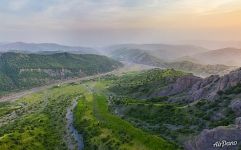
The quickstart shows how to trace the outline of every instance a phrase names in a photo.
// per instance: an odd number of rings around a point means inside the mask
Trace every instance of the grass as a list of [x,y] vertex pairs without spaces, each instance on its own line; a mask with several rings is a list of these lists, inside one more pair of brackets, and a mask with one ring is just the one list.
[[[169,103],[165,102],[165,97],[154,99],[134,99],[127,96],[120,96],[112,94],[110,102],[111,102],[110,106],[111,110],[131,123],[137,127],[142,129],[153,134],[158,134],[166,138],[171,140],[180,145],[182,145],[185,140],[185,137],[187,137],[199,134],[203,129],[208,129],[214,128],[220,126],[227,126],[234,123],[235,118],[238,117],[235,113],[229,106],[233,98],[233,93],[238,94],[240,85],[228,90],[228,92],[223,92],[220,98],[216,100],[211,101],[205,100],[200,100],[192,105],[186,105],[175,103]],[[216,114],[222,114],[222,117],[216,117]]]
[[99,73],[105,73],[113,70],[123,65],[119,62],[104,56],[89,54],[81,54],[59,53],[46,55],[42,54],[26,54],[10,52],[6,53],[1,54],[0,59],[0,96],[9,92],[12,92],[20,90],[29,89],[33,87],[44,85],[57,80],[67,79],[75,77],[79,77],[91,75],[95,75]]
[[137,98],[145,96],[154,92],[157,90],[159,90],[164,87],[171,83],[172,83],[178,78],[182,76],[188,75],[189,74],[180,71],[176,71],[172,69],[160,70],[162,69],[152,69],[145,71],[132,73],[128,73],[120,77],[116,80],[115,79],[112,85],[113,86],[110,86],[109,90],[116,93],[116,94],[123,95],[127,95],[133,97],[137,97]]
[[[12,103],[3,103],[0,108],[1,112],[3,112],[0,118],[0,149],[3,150],[10,150],[8,149],[20,150],[24,149],[29,150],[40,150],[67,149],[65,141],[66,130],[65,126],[66,122],[65,119],[66,109],[74,98],[82,94],[85,90],[79,85],[72,85],[68,84],[58,88],[53,88],[24,97]],[[3,122],[1,125],[1,121]]]
[[139,143],[148,149],[174,149],[175,147],[163,139],[159,137],[146,133],[139,129],[134,127],[134,126],[129,123],[128,122],[121,119],[120,118],[109,113],[108,108],[106,102],[106,97],[103,95],[96,95],[94,96],[95,100],[95,105],[98,110],[96,110],[96,114],[100,114],[102,115],[101,118],[98,119],[101,120],[108,126],[113,130],[114,130],[117,132],[122,132],[128,134],[132,137],[134,143]]
[[[74,123],[78,130],[84,135],[85,149],[103,149],[107,150],[118,149],[136,149],[140,150],[165,149],[177,149],[176,145],[173,144],[157,136],[145,132],[135,127],[128,122],[110,113],[108,107],[106,96],[103,93],[108,82],[89,82],[81,84],[70,84],[59,87],[54,87],[47,90],[26,96],[12,103],[1,103],[0,108],[0,121],[6,122],[5,124],[0,122],[0,150],[10,150],[8,149],[20,150],[24,149],[31,150],[51,150],[56,149],[61,150],[67,149],[66,136],[65,119],[66,109],[74,98],[80,95],[82,95],[77,106],[74,110]],[[9,116],[13,116],[10,121]]]
[[94,86],[94,91],[98,91],[95,93],[90,93],[86,94],[78,104],[75,110],[74,109],[75,119],[74,124],[80,132],[84,133],[84,137],[85,141],[86,149],[146,149],[150,150],[161,149],[159,150],[166,149],[164,150],[173,149],[177,149],[176,145],[165,140],[160,137],[147,133],[133,126],[133,125],[117,116],[110,113],[108,108],[106,96],[101,92],[105,86],[105,84],[99,82],[94,85],[92,84],[87,85],[90,89]]
[[11,103],[7,102],[4,102],[0,103],[1,104],[0,107],[0,117],[10,113],[11,112],[17,110],[21,108],[21,106],[17,105],[12,105]]
[[[133,73],[125,79],[125,77],[110,77],[97,80],[87,81],[80,84],[68,84],[53,88],[26,96],[12,103],[0,103],[0,150],[17,149],[39,149],[37,150],[67,149],[65,134],[66,135],[65,121],[66,109],[75,97],[81,95],[77,106],[74,110],[74,124],[78,131],[83,134],[84,138],[85,150],[101,149],[110,150],[116,149],[127,150],[139,149],[137,150],[171,150],[182,149],[176,144],[181,145],[185,138],[191,135],[197,134],[205,128],[212,128],[222,125],[229,125],[234,119],[235,115],[231,110],[226,107],[230,104],[231,99],[227,99],[234,94],[240,93],[240,85],[228,91],[221,92],[220,100],[210,102],[205,100],[201,100],[193,105],[184,106],[179,104],[166,102],[168,97],[155,97],[151,99],[142,99],[134,98],[124,94],[118,95],[107,89],[118,82],[123,85],[131,88],[136,86],[146,88],[153,85],[154,82],[166,84],[166,77],[174,78],[185,75],[180,72],[175,75],[175,71],[171,70],[163,71],[157,70],[145,71],[140,75],[137,73]],[[211,117],[221,111],[225,117],[215,121]],[[120,109],[121,113],[117,112],[118,116],[113,114]],[[156,74],[160,76],[155,78]],[[134,79],[136,75],[138,79]],[[128,89],[124,89],[129,93]]]

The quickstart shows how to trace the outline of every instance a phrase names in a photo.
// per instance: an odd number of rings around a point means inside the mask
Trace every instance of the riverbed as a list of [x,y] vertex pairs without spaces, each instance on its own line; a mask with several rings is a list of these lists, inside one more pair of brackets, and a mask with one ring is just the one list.
[[73,124],[74,119],[73,116],[74,118],[73,111],[76,106],[77,106],[79,97],[78,97],[74,99],[71,106],[67,108],[66,121],[67,119],[67,126],[68,134],[70,135],[69,139],[67,143],[68,143],[68,148],[71,150],[73,150],[77,148],[79,150],[83,150],[84,146],[83,140],[83,136],[80,134],[78,132],[75,128]]

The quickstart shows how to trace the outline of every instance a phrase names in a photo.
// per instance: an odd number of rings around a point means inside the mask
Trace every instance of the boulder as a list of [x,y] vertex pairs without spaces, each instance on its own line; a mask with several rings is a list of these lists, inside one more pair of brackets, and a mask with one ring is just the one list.
[[187,150],[237,150],[240,148],[241,142],[241,130],[237,128],[232,127],[234,128],[220,127],[218,127],[210,130],[206,129],[201,132],[200,135],[199,135],[194,138],[193,138],[185,143],[184,148]]
[[241,117],[239,117],[235,119],[235,122],[236,128],[241,129]]
[[232,110],[233,111],[234,111],[237,116],[240,116],[241,114],[241,99],[236,99],[232,101],[230,105],[230,106]]

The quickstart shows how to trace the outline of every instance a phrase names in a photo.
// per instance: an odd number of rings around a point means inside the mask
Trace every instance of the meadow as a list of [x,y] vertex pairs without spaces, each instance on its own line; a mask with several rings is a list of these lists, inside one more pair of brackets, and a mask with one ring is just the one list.
[[25,149],[33,150],[60,149],[67,149],[66,138],[66,122],[65,117],[66,113],[66,109],[71,103],[74,98],[78,96],[82,93],[84,89],[79,85],[73,85],[70,84],[59,87],[55,87],[36,93],[27,96],[20,99],[15,102],[9,103],[1,103],[0,114],[0,150],[7,150],[12,149],[16,150]]
[[131,149],[138,149],[142,150],[149,149],[163,149],[167,150],[178,149],[176,145],[167,141],[162,138],[155,135],[152,135],[137,128],[133,126],[133,125],[117,116],[112,114],[109,109],[108,105],[107,96],[103,87],[106,87],[105,83],[98,82],[98,83],[86,85],[89,89],[89,93],[84,96],[74,111],[75,119],[74,123],[76,127],[80,132],[84,134],[85,149]]

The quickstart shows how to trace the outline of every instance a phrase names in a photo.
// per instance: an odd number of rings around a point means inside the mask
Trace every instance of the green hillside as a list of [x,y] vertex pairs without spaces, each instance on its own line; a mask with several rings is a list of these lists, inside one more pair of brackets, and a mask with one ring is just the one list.
[[139,97],[144,96],[144,97],[148,96],[149,93],[154,90],[159,90],[163,87],[167,86],[168,84],[172,83],[179,77],[184,76],[189,74],[179,71],[178,71],[171,69],[164,70],[158,69],[153,69],[146,71],[133,73],[129,73],[117,79],[114,83],[110,88],[110,90],[121,95],[122,94],[131,96],[135,95],[135,97]]
[[68,131],[66,127],[66,110],[76,98],[76,107],[70,110],[74,113],[72,122],[77,131],[83,135],[83,142],[86,150],[99,149],[121,149],[130,150],[134,149],[151,150],[161,149],[166,150],[183,149],[186,141],[201,133],[205,129],[211,129],[220,126],[231,126],[236,118],[240,116],[239,101],[241,91],[240,84],[219,92],[218,93],[220,97],[211,101],[204,99],[199,99],[191,103],[167,102],[168,96],[148,98],[149,91],[155,90],[159,90],[173,83],[179,79],[191,75],[171,69],[166,70],[154,69],[147,71],[127,73],[121,76],[112,75],[108,75],[88,81],[65,84],[58,87],[53,87],[43,91],[26,96],[14,102],[8,102],[0,103],[0,147],[5,150],[10,149],[66,149],[70,146],[68,142]]
[[94,82],[85,85],[90,92],[85,92],[85,94],[79,102],[77,106],[74,111],[75,117],[74,123],[79,132],[84,134],[85,150],[99,149],[110,150],[114,149],[127,150],[141,149],[142,150],[154,150],[158,149],[163,150],[170,150],[179,149],[176,145],[158,136],[150,134],[139,129],[134,127],[133,125],[117,116],[113,114],[109,111],[108,100],[105,91],[106,86],[105,82]]
[[[85,91],[80,85],[65,85],[58,88],[55,87],[36,93],[26,96],[14,102],[0,103],[0,150],[7,150],[11,149],[16,150],[20,150],[24,149],[29,150],[51,150],[55,149],[62,150],[67,150],[66,133],[66,122],[65,117],[67,108],[75,98]],[[12,117],[10,121],[8,117]]]
[[[135,127],[128,122],[113,114],[109,111],[107,97],[100,90],[106,86],[104,83],[88,82],[83,82],[85,83],[66,84],[59,87],[53,87],[43,91],[26,96],[14,102],[0,103],[0,150],[10,150],[8,149],[20,150],[24,149],[29,150],[54,150],[52,149],[64,150],[68,149],[68,139],[72,137],[68,134],[66,117],[67,109],[75,99],[78,99],[78,106],[73,110],[74,114],[74,126],[78,129],[79,133],[83,134],[84,140],[84,150],[100,149],[109,150],[115,149],[128,150],[138,149],[145,150],[154,150],[158,149],[163,150],[177,150],[178,148],[175,144],[156,135],[152,135],[149,133]],[[12,120],[8,120],[10,116]]]
[[120,63],[107,57],[103,56],[88,54],[79,54],[59,53],[48,55],[32,54],[10,53],[3,53],[0,57],[0,92],[11,91],[11,90],[28,88],[45,84],[54,81],[54,80],[65,79],[73,77],[80,77],[89,75],[93,75],[99,73],[107,72],[121,66]]
[[[161,70],[155,69],[138,73],[129,73],[119,77],[110,77],[104,80],[108,80],[108,89],[110,93],[109,100],[109,109],[115,114],[123,118],[135,126],[153,134],[159,135],[177,144],[182,147],[187,140],[199,134],[205,129],[211,129],[220,126],[229,126],[234,124],[235,118],[240,117],[240,105],[239,105],[241,89],[241,83],[224,91],[218,91],[219,98],[211,101],[206,99],[198,99],[194,102],[190,103],[170,102],[167,101],[169,97],[167,96],[160,97],[156,96],[149,98],[150,91],[161,91],[163,87],[173,83],[178,78],[182,77],[185,73],[173,70]],[[177,97],[182,97],[183,92],[178,95],[174,95]]]

